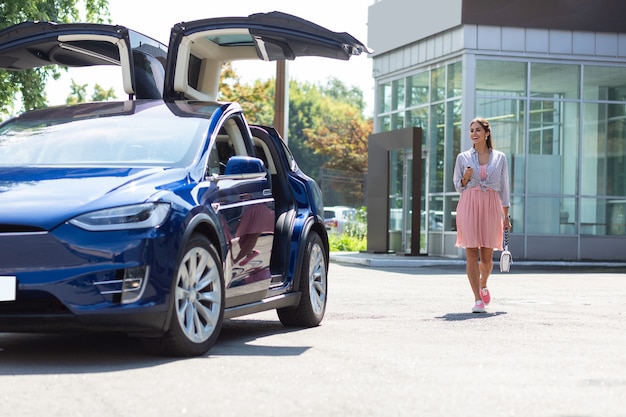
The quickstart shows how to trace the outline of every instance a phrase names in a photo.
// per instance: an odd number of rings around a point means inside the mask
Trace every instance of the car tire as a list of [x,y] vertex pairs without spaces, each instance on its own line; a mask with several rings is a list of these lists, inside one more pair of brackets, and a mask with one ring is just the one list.
[[281,322],[284,326],[295,327],[313,327],[319,325],[324,317],[327,300],[327,272],[328,262],[326,252],[324,248],[322,240],[316,232],[310,232],[306,240],[305,255],[302,264],[299,277],[299,290],[301,294],[300,300],[298,306],[282,308],[277,310],[278,316]]
[[220,259],[214,246],[208,239],[200,235],[194,235],[186,245],[180,258],[171,295],[173,299],[170,311],[170,328],[161,338],[155,339],[148,338],[144,339],[144,343],[149,351],[155,354],[180,357],[201,355],[207,352],[214,344],[219,334],[223,320],[225,300],[224,277]]

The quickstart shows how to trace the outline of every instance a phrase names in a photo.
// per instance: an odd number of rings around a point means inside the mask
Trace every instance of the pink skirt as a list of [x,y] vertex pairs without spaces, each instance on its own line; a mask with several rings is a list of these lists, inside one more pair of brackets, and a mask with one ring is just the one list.
[[480,187],[473,187],[462,192],[460,198],[457,208],[456,220],[457,230],[457,237],[456,246],[464,248],[491,248],[502,251],[503,247],[503,232],[502,209],[501,201],[498,193],[492,190],[482,191]]

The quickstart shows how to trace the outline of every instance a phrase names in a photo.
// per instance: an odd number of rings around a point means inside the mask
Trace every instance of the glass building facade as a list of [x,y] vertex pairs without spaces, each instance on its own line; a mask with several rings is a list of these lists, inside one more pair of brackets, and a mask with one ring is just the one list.
[[[513,48],[506,28],[470,26],[456,28],[447,33],[451,46],[429,54],[428,47],[436,46],[437,38],[445,39],[446,33],[415,42],[374,60],[376,81],[375,132],[386,132],[411,126],[423,128],[423,148],[420,156],[409,150],[392,151],[389,155],[389,243],[391,251],[408,252],[409,208],[412,198],[421,198],[421,253],[430,255],[463,256],[464,252],[454,246],[456,239],[455,216],[459,195],[454,188],[452,178],[456,154],[471,147],[467,124],[476,116],[487,118],[491,122],[494,147],[507,155],[511,186],[512,250],[518,259],[607,260],[626,260],[626,131],[626,52],[620,49],[625,38],[615,33],[616,54],[599,57],[604,41],[614,39],[593,33],[561,32],[555,35],[549,30],[510,29],[510,35],[524,35],[525,42]],[[407,195],[413,176],[407,169],[412,157],[423,157],[422,196]],[[550,41],[547,51],[540,50],[543,36]]]

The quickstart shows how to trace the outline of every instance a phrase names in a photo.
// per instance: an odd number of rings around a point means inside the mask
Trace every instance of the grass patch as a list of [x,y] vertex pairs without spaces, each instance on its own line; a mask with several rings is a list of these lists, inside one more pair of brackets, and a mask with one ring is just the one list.
[[329,235],[329,241],[330,251],[357,252],[366,250],[367,246],[367,239],[364,237],[358,237],[349,235],[345,233],[341,235]]

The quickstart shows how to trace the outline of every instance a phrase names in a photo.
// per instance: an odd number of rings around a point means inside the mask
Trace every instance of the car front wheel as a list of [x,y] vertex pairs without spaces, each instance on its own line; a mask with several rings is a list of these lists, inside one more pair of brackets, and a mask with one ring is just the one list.
[[218,254],[211,242],[203,236],[196,235],[187,243],[179,262],[172,295],[174,299],[170,314],[170,329],[159,339],[146,339],[148,349],[154,353],[172,356],[195,356],[205,354],[215,342],[219,334],[223,320],[225,291],[223,273]]
[[299,278],[299,290],[301,294],[300,301],[297,306],[282,308],[277,310],[279,318],[282,324],[286,326],[301,327],[313,327],[320,324],[324,316],[327,300],[327,266],[328,264],[322,240],[317,233],[312,232],[307,236],[306,243],[305,257],[303,260]]

